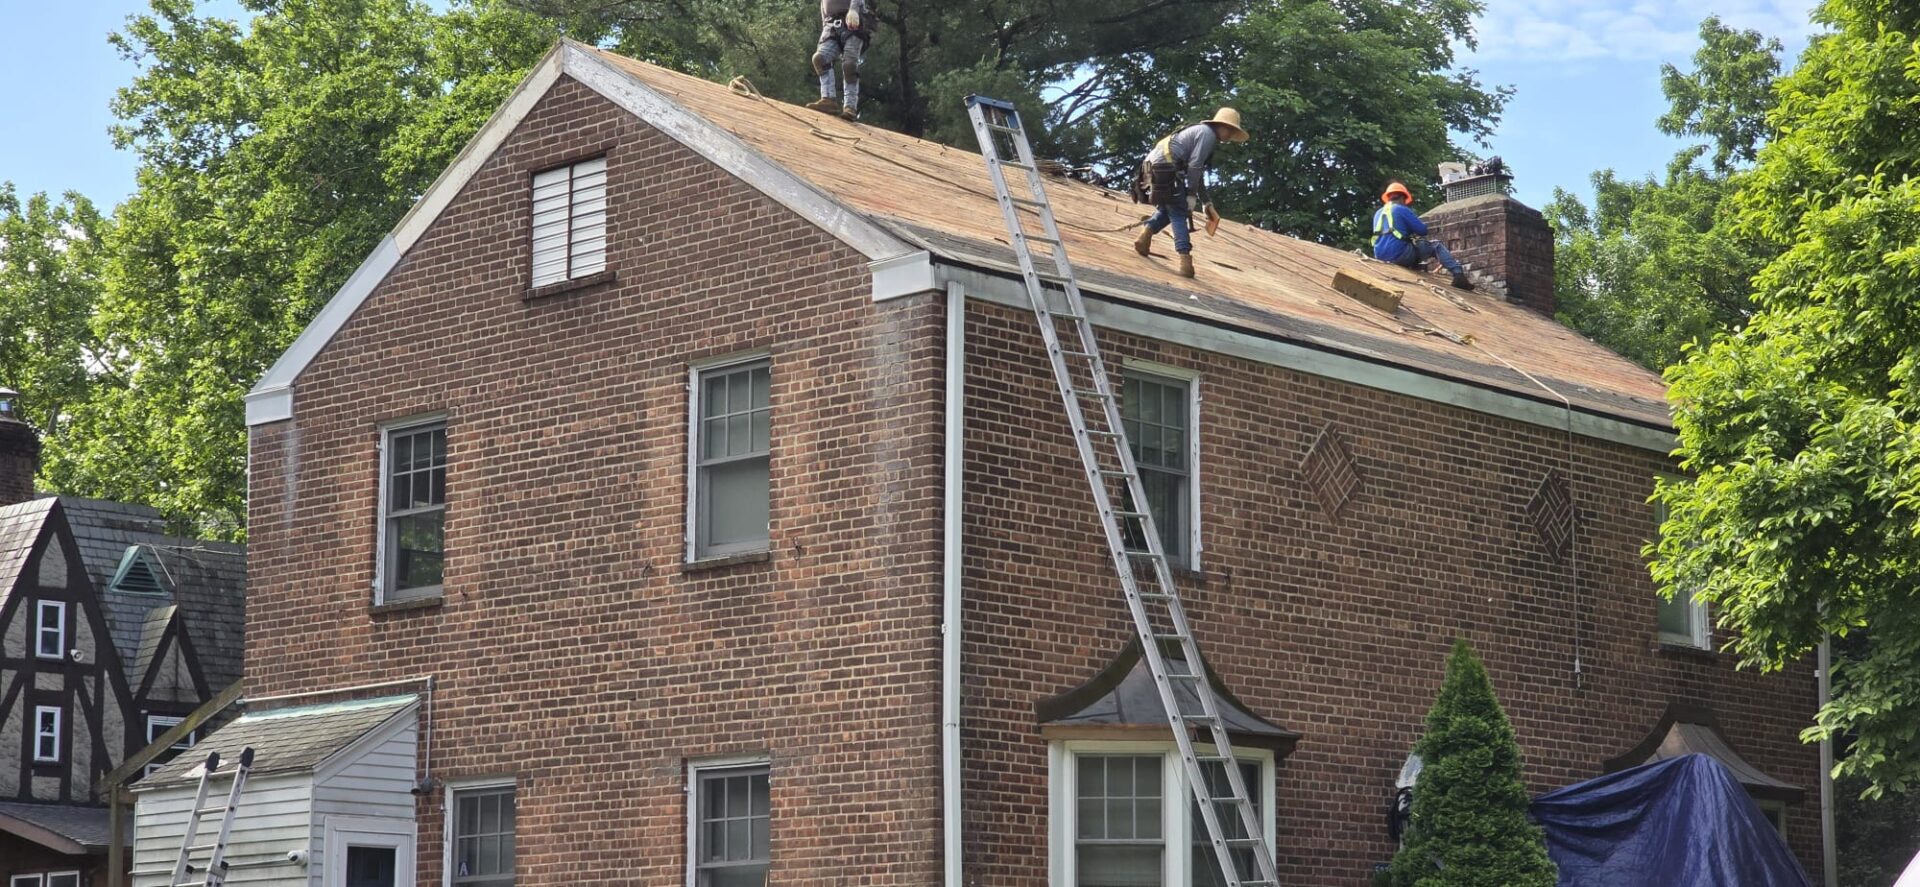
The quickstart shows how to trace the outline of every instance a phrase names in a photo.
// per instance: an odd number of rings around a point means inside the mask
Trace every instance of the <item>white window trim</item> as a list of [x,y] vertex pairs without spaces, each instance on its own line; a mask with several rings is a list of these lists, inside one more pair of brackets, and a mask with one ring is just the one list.
[[[36,658],[51,660],[65,659],[67,652],[67,605],[65,601],[47,600],[36,600],[34,612],[33,639],[34,651]],[[58,634],[58,650],[50,654],[44,651],[42,644],[46,630],[44,623],[45,615],[49,610],[56,614],[56,630]]]
[[[513,777],[485,777],[463,780],[450,780],[444,783],[442,810],[443,815],[442,856],[443,887],[452,887],[455,874],[455,836],[457,818],[456,795],[480,791],[510,788],[514,790],[516,806],[518,801],[518,788],[517,779]],[[519,847],[518,834],[515,840],[516,862],[516,872]]]
[[416,852],[416,829],[412,819],[357,817],[329,815],[325,818],[322,850],[325,861],[322,874],[324,887],[344,887],[348,845],[394,849],[396,858],[395,887],[415,887]]
[[43,880],[43,876],[39,874],[29,874],[27,875],[15,875],[10,877],[9,882],[9,887],[41,887]]
[[[391,440],[396,433],[403,433],[424,426],[439,424],[450,425],[447,412],[439,411],[383,422],[378,425],[378,468],[375,559],[372,582],[373,602],[375,606],[388,603],[387,572],[389,503],[388,498],[389,487]],[[425,599],[443,596],[444,585],[427,589],[418,589],[402,600]],[[449,470],[451,464],[449,440]]]
[[[772,543],[770,526],[768,544],[763,548],[704,554],[699,553],[699,482],[701,406],[700,389],[701,378],[706,373],[761,361],[771,362],[771,349],[756,349],[752,351],[735,353],[690,362],[687,381],[686,466],[686,510],[684,520],[684,562],[689,564],[770,550]],[[771,458],[773,436],[770,414],[769,454]],[[771,390],[771,363],[769,369],[769,407],[772,403]],[[770,480],[769,498],[771,507],[772,490]]]
[[[1163,755],[1163,833],[1168,844],[1163,882],[1170,887],[1183,887],[1192,883],[1192,847],[1188,809],[1193,799],[1174,741],[1070,740],[1049,743],[1049,827],[1048,831],[1050,884],[1071,887],[1076,876],[1075,829],[1077,778],[1076,756],[1082,754],[1117,755]],[[1276,846],[1277,824],[1275,783],[1276,757],[1270,749],[1236,749],[1236,757],[1245,762],[1259,762],[1261,774],[1258,790],[1263,813],[1262,829],[1270,848]]]
[[1189,474],[1188,503],[1189,513],[1187,569],[1198,572],[1202,569],[1202,543],[1201,494],[1202,484],[1201,431],[1202,375],[1195,370],[1142,360],[1124,358],[1121,363],[1123,374],[1135,374],[1143,376],[1157,376],[1186,383],[1188,388],[1188,431],[1187,438]]
[[686,819],[684,853],[685,887],[697,887],[698,821],[699,813],[696,790],[701,775],[707,772],[751,768],[767,768],[770,794],[772,786],[772,761],[769,755],[739,755],[735,756],[719,756],[688,760],[682,789],[686,800]]
[[[62,760],[61,752],[64,736],[64,709],[60,706],[39,705],[34,707],[33,720],[33,747],[32,752],[34,763],[58,763]],[[50,711],[54,716],[52,737],[54,745],[53,756],[43,756],[40,751],[41,739],[49,735],[41,730],[42,715]]]
[[[1768,814],[1769,824],[1775,825],[1778,832],[1783,841],[1788,840],[1787,827],[1787,806],[1784,801],[1774,800],[1756,800],[1756,804],[1764,813]],[[1777,814],[1777,820],[1773,818]]]
[[77,886],[80,882],[80,872],[77,870],[49,872],[44,874],[45,883],[50,887],[56,878],[73,878],[72,883]]
[[[1685,635],[1658,629],[1658,637],[1662,643],[1708,650],[1712,650],[1712,630],[1707,603],[1696,594],[1689,591],[1689,630]],[[1667,514],[1664,503],[1654,502],[1654,514],[1656,541]],[[1683,480],[1679,475],[1658,474],[1659,480],[1672,481]]]

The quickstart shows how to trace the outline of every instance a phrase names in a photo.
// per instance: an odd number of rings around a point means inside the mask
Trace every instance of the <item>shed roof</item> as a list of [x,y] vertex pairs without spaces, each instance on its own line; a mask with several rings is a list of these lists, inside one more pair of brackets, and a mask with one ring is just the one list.
[[237,760],[245,748],[254,749],[253,775],[312,771],[361,737],[413,709],[417,697],[410,695],[286,708],[247,713],[204,738],[196,747],[134,784],[140,790],[198,781],[208,753],[218,753],[224,763]]
[[[1036,717],[1043,729],[1063,735],[1072,731],[1084,731],[1089,738],[1099,731],[1136,730],[1168,733],[1169,723],[1138,638],[1130,641],[1107,666],[1083,684],[1035,704]],[[1228,732],[1235,743],[1274,749],[1283,756],[1290,753],[1301,734],[1273,723],[1252,712],[1234,696],[1203,658],[1202,664]],[[1184,712],[1200,710],[1196,688],[1190,682],[1173,682]],[[1189,673],[1178,645],[1165,645],[1162,652],[1169,669],[1177,673]]]
[[[1584,410],[1663,429],[1672,425],[1659,376],[1527,308],[1488,295],[1464,294],[1432,285],[1438,280],[1341,250],[1227,220],[1216,238],[1196,237],[1197,279],[1179,279],[1166,257],[1143,261],[1131,246],[1144,212],[1123,194],[1073,180],[1051,179],[1047,191],[1085,289],[1164,312],[1187,316],[1557,404],[1541,382]],[[780,166],[882,226],[948,260],[992,271],[1011,272],[1016,265],[981,155],[734,91],[723,85],[582,46],[639,82],[729,133]],[[1406,297],[1397,315],[1383,315],[1333,290],[1332,275],[1343,268],[1405,285]],[[1372,207],[1355,207],[1356,217]]]
[[1612,772],[1693,753],[1704,754],[1723,764],[1754,797],[1797,803],[1804,795],[1804,789],[1771,777],[1749,762],[1735,750],[1720,728],[1717,717],[1711,709],[1703,705],[1674,702],[1670,704],[1653,731],[1631,750],[1606,762],[1605,771]]
[[110,841],[110,822],[106,808],[70,805],[0,802],[0,831],[13,834],[57,852],[74,855],[104,852]]

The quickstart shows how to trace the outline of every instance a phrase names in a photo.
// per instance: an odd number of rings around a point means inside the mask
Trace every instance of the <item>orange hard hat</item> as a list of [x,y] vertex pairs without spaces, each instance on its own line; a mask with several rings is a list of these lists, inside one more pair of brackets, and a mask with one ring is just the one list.
[[1382,203],[1390,203],[1392,195],[1399,194],[1405,197],[1407,203],[1411,203],[1414,197],[1407,186],[1400,182],[1394,181],[1389,184],[1381,196]]

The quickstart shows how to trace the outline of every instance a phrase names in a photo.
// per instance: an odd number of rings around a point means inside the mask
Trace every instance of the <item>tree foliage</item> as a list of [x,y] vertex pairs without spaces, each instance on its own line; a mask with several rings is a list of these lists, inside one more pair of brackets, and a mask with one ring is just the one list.
[[191,0],[154,0],[151,14],[133,17],[112,40],[142,71],[116,98],[117,142],[140,158],[136,192],[120,208],[91,325],[114,385],[102,387],[76,418],[88,432],[69,434],[50,449],[66,488],[150,504],[203,532],[235,536],[244,528],[246,446],[242,396],[443,168],[558,34],[552,24],[492,2],[463,3],[444,13],[404,0],[253,0],[246,24],[197,14]]
[[21,201],[11,183],[0,183],[0,385],[26,392],[22,416],[47,440],[51,453],[42,483],[61,477],[65,465],[56,456],[68,439],[71,413],[92,399],[95,388],[114,381],[92,371],[104,363],[101,343],[89,322],[100,293],[100,273],[106,249],[104,237],[109,224],[86,197],[70,193],[58,202],[41,193]]
[[1741,662],[1774,670],[1806,656],[1826,635],[1869,634],[1869,649],[1835,665],[1833,696],[1808,738],[1847,732],[1854,740],[1838,771],[1864,781],[1870,794],[1909,790],[1920,776],[1920,426],[1920,141],[1920,10],[1871,0],[1825,0],[1815,16],[1834,30],[1811,41],[1796,70],[1779,80],[1770,126],[1776,133],[1733,197],[1736,229],[1778,251],[1755,278],[1757,312],[1743,330],[1698,351],[1668,373],[1687,480],[1662,484],[1656,495],[1669,507],[1652,568],[1663,589],[1692,589],[1711,602]]
[[1738,186],[1740,162],[1751,160],[1769,133],[1765,121],[1781,45],[1753,30],[1735,31],[1710,16],[1700,25],[1701,46],[1688,73],[1666,64],[1661,83],[1671,108],[1656,124],[1667,134],[1705,138],[1676,155],[1662,179],[1622,180],[1610,169],[1593,174],[1593,207],[1559,188],[1545,211],[1556,232],[1556,291],[1559,320],[1632,359],[1657,371],[1678,362],[1685,350],[1741,325],[1752,311],[1750,280],[1773,251],[1770,245],[1735,228],[1729,199]]
[[1497,699],[1485,668],[1465,640],[1458,640],[1448,660],[1446,674],[1415,751],[1424,763],[1416,782],[1406,841],[1394,858],[1387,881],[1398,887],[1553,887],[1557,870],[1548,857],[1543,830],[1529,818],[1529,798],[1522,780],[1520,753],[1510,724]]

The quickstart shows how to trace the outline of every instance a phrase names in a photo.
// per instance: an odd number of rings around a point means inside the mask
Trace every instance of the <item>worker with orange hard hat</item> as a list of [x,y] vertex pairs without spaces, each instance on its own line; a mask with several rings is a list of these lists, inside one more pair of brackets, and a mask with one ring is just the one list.
[[1411,206],[1412,193],[1403,182],[1395,181],[1389,184],[1381,196],[1382,206],[1373,216],[1374,254],[1376,259],[1416,270],[1421,269],[1428,259],[1436,259],[1451,274],[1453,287],[1471,291],[1473,287],[1464,270],[1443,243],[1427,238],[1428,228]]

